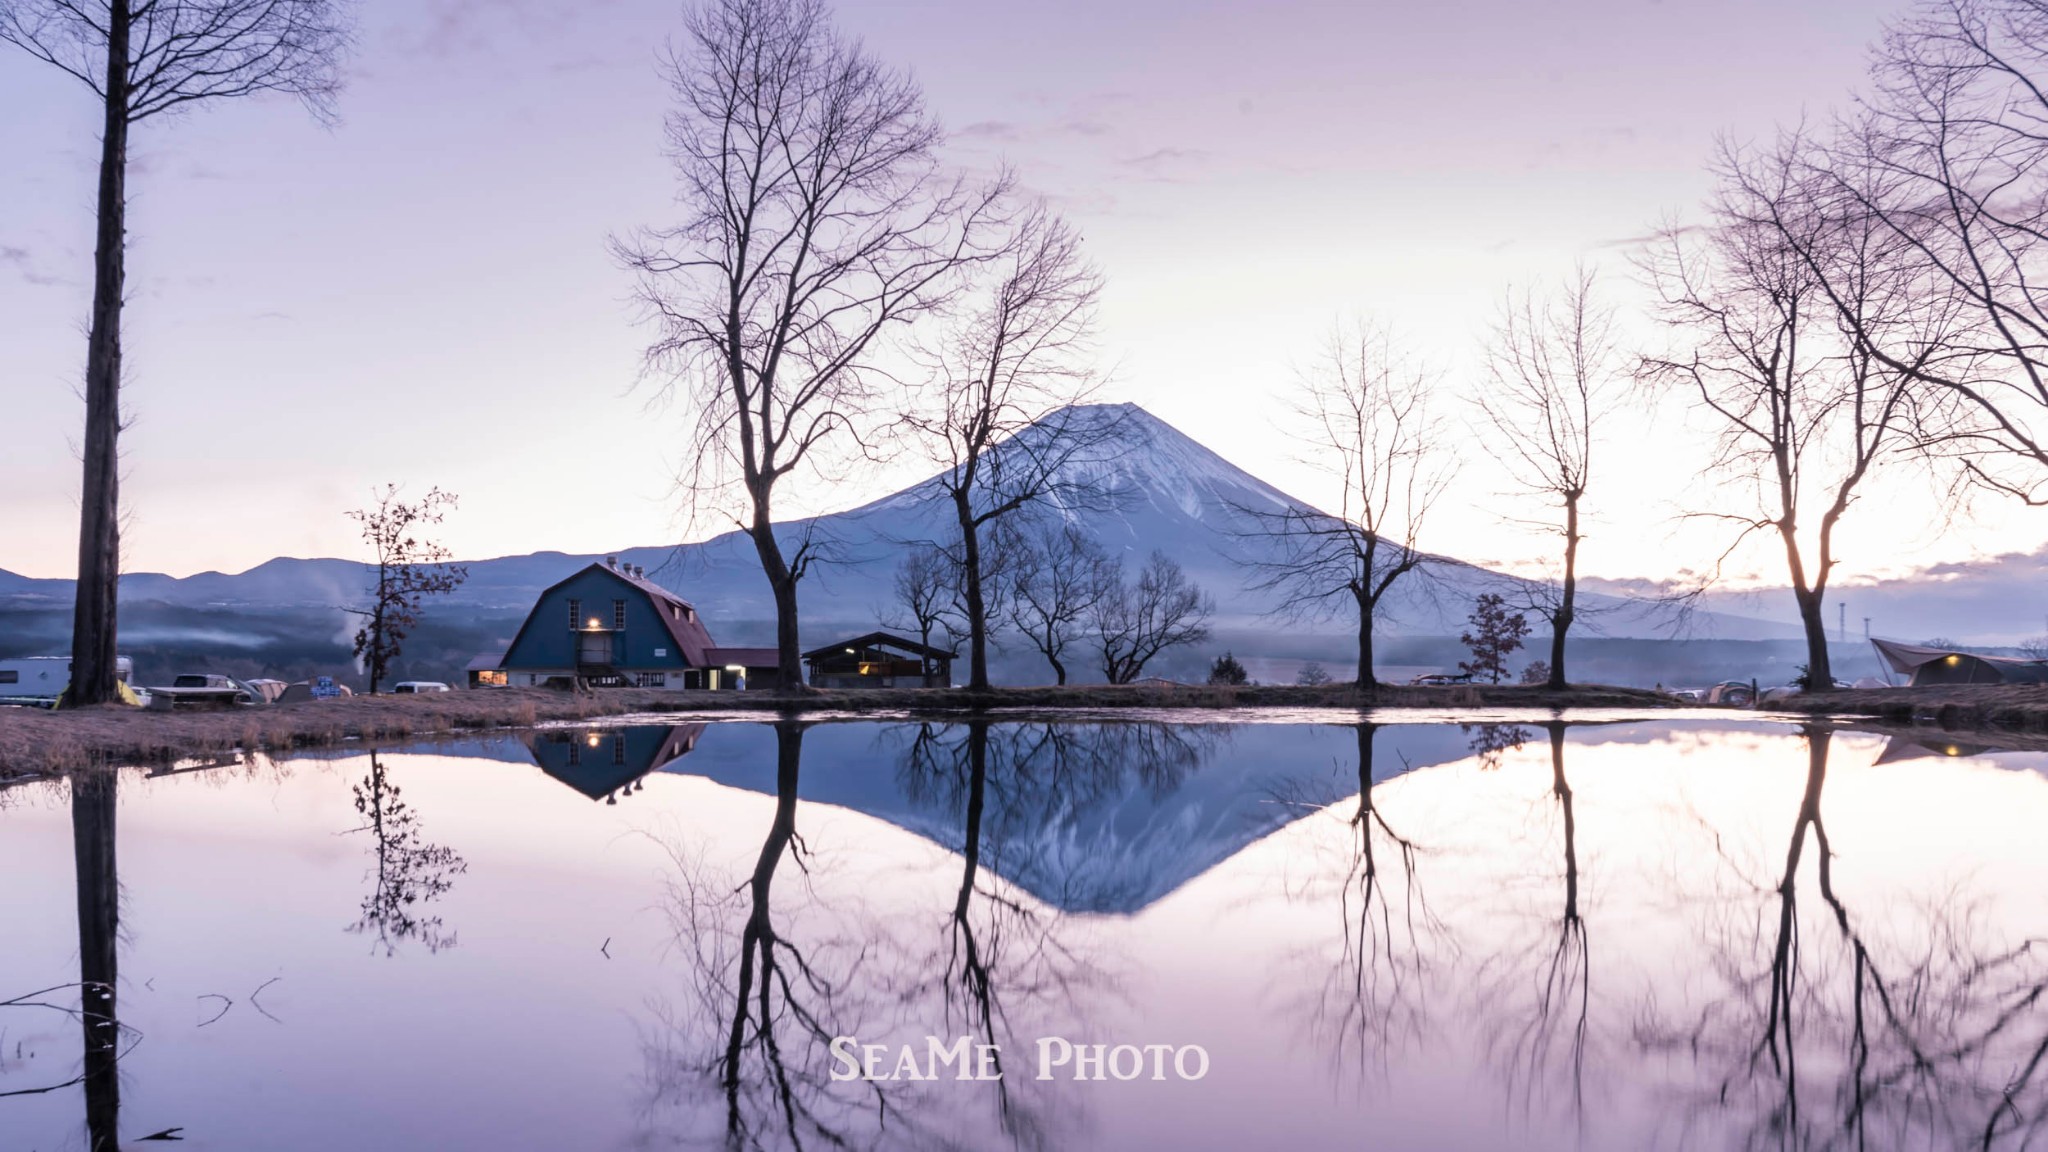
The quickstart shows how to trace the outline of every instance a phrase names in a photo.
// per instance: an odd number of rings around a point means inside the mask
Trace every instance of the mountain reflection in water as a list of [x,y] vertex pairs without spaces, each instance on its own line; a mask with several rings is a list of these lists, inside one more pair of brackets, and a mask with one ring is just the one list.
[[[0,858],[9,946],[0,952],[0,1147],[110,1149],[168,1133],[196,1148],[1240,1148],[1728,1148],[2026,1148],[2048,1138],[2048,754],[2014,747],[1763,722],[1576,723],[1569,717],[1508,723],[1225,724],[793,721],[553,729],[508,739],[162,772],[108,772],[0,789]],[[1204,1046],[1208,1079],[1038,1080],[1037,1039]],[[833,1080],[836,1036],[923,1053],[926,1036],[998,1046],[1002,1080]]]

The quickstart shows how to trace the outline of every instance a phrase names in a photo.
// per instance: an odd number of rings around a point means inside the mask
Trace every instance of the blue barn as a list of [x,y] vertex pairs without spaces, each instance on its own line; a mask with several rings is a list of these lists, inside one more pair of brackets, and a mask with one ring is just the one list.
[[716,690],[773,688],[780,682],[775,649],[718,647],[694,606],[647,579],[643,569],[607,557],[543,591],[498,665],[508,686],[551,685],[626,686]]

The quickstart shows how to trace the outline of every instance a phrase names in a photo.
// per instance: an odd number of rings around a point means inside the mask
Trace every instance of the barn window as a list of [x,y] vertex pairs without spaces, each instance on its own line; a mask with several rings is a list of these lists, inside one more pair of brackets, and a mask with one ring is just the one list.
[[616,598],[613,602],[613,610],[612,617],[614,630],[623,631],[626,626],[626,600]]
[[582,613],[580,600],[570,599],[568,603],[568,617],[571,630],[579,630],[581,626]]
[[644,688],[651,687],[665,687],[665,672],[641,672],[636,674],[636,686]]
[[614,766],[623,766],[626,762],[626,745],[622,735],[614,735],[612,742],[612,762]]

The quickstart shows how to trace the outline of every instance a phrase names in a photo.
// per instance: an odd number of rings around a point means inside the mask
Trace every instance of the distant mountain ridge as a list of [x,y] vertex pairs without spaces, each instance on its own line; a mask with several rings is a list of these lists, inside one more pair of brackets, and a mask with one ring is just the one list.
[[[1254,510],[1303,505],[1135,404],[1077,406],[1066,417],[1105,438],[1107,449],[1068,464],[1075,481],[1107,494],[1107,510],[1067,513],[1108,551],[1134,569],[1155,549],[1169,554],[1218,599],[1217,629],[1346,634],[1348,624],[1278,625],[1268,618],[1277,598],[1245,586],[1258,561],[1273,554]],[[950,509],[936,477],[851,510],[779,525],[792,538],[807,530],[830,542],[836,561],[816,568],[800,593],[807,634],[870,626],[891,611],[893,569],[907,541],[950,539]],[[182,578],[139,572],[122,577],[122,600],[185,607],[333,610],[360,602],[370,567],[350,560],[277,558],[238,574],[208,572]],[[670,547],[633,547],[612,553],[697,605],[726,643],[760,642],[771,637],[772,603],[750,540],[736,530],[699,543]],[[547,551],[466,562],[470,576],[460,590],[431,608],[437,616],[458,612],[499,616],[524,613],[542,589],[606,555]],[[1416,580],[1394,595],[1384,626],[1390,635],[1454,633],[1476,591],[1525,584],[1516,578],[1451,560],[1440,566],[1433,589]],[[1664,622],[1646,609],[1612,597],[1589,595],[1587,607],[1607,613],[1597,624],[1611,635],[1655,636]],[[0,601],[69,603],[72,581],[24,578],[0,570]],[[1702,632],[1729,640],[1796,636],[1796,627],[1777,621],[1709,614]]]

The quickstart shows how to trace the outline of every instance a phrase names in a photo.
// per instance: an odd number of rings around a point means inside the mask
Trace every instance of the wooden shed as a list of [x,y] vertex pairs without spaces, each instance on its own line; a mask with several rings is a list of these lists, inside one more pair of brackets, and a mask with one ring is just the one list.
[[951,687],[951,662],[958,654],[891,633],[876,631],[804,653],[810,685],[821,688]]

